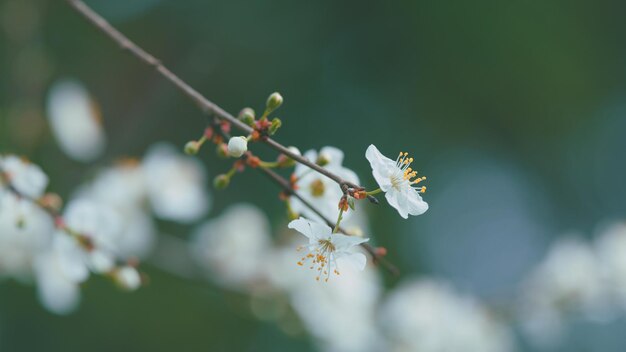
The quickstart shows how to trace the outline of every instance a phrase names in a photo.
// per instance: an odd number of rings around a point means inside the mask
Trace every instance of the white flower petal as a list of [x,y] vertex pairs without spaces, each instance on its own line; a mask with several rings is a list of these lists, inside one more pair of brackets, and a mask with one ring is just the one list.
[[365,254],[358,252],[350,253],[342,255],[337,257],[337,264],[338,270],[342,270],[346,268],[359,270],[360,271],[364,270],[366,265],[367,260]]
[[395,190],[394,187],[387,192],[385,193],[385,197],[390,205],[396,209],[402,218],[407,219],[408,217],[408,210],[404,207],[400,205],[400,203],[402,196],[400,192]]
[[349,236],[342,234],[332,234],[331,239],[336,248],[337,251],[341,252],[365,242],[370,240],[367,238],[353,236]]
[[327,238],[331,236],[332,230],[330,227],[324,224],[313,222],[307,219],[300,217],[300,218],[292,221],[288,224],[288,228],[296,230],[311,240],[316,240],[322,238]]
[[325,157],[328,161],[328,168],[332,167],[341,166],[343,162],[344,156],[344,152],[339,149],[335,147],[329,146],[325,146],[320,151],[320,155]]
[[95,108],[89,94],[80,82],[72,80],[66,80],[55,83],[51,89],[47,101],[47,113],[53,133],[62,150],[72,159],[84,162],[93,160],[101,155],[105,148],[106,140],[100,121],[99,113]]

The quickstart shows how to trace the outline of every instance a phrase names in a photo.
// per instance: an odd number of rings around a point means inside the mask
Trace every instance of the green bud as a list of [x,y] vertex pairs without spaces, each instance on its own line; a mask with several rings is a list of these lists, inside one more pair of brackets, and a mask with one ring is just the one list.
[[269,128],[269,134],[272,135],[276,133],[278,129],[282,126],[282,121],[278,118],[274,118],[273,120],[272,118],[271,124]]
[[214,180],[214,187],[217,189],[223,189],[227,187],[229,185],[230,181],[230,177],[227,177],[229,176],[225,174],[221,174],[217,176],[216,176]]
[[216,148],[216,153],[218,157],[223,158],[227,158],[229,157],[228,152],[228,148],[226,144],[224,143],[220,143],[222,144],[218,144]]
[[283,97],[277,92],[273,92],[268,98],[266,104],[266,110],[269,112],[276,110],[277,108],[281,106],[283,102]]
[[320,153],[316,161],[316,164],[323,167],[324,166],[328,165],[330,162],[330,160],[327,155]]
[[195,155],[198,153],[199,149],[199,143],[196,141],[191,141],[187,142],[184,148],[184,152],[189,155]]
[[351,208],[354,212],[355,208],[354,198],[350,197],[348,199],[348,204],[350,208]]
[[240,113],[239,114],[239,119],[249,126],[253,126],[255,119],[255,114],[254,110],[248,107],[243,109],[242,109]]

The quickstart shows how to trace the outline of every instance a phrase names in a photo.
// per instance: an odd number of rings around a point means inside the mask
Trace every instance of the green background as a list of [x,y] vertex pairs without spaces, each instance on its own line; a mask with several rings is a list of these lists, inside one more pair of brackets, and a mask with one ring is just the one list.
[[[603,222],[623,218],[626,213],[626,137],[626,41],[625,2],[616,1],[292,1],[92,0],[86,2],[207,97],[234,114],[247,105],[260,110],[268,94],[280,90],[286,101],[277,114],[284,122],[277,139],[304,150],[333,144],[346,152],[345,165],[357,171],[364,185],[374,185],[364,151],[373,142],[387,155],[409,150],[419,171],[428,176],[426,199],[432,207],[425,215],[403,221],[390,206],[368,207],[375,243],[388,247],[390,259],[400,265],[404,276],[431,275],[451,280],[460,289],[495,305],[513,302],[521,279],[543,255],[554,238],[573,231],[590,238]],[[122,156],[140,156],[155,141],[168,141],[180,146],[201,134],[206,118],[165,80],[111,43],[61,1],[25,0],[0,0],[0,151],[26,155],[45,169],[51,180],[50,188],[67,198],[75,185]],[[81,310],[65,318],[49,314],[38,304],[33,287],[12,281],[0,284],[0,351],[108,351],[112,350],[189,351],[282,351],[315,349],[303,332],[287,332],[276,323],[260,321],[249,311],[247,297],[225,292],[209,283],[187,282],[146,265],[152,284],[136,293],[126,294],[97,279],[86,284]],[[105,157],[87,165],[69,160],[58,148],[47,126],[44,111],[45,95],[51,83],[66,76],[81,80],[100,104],[109,143]],[[227,191],[214,193],[213,216],[231,204],[247,200],[264,209],[276,227],[284,225],[284,213],[275,188],[253,172],[238,177]],[[623,318],[606,326],[576,323],[563,351],[620,351],[625,342]],[[225,171],[229,165],[206,152],[201,153],[211,176]],[[184,238],[190,229],[164,222],[162,229]],[[253,146],[262,155],[274,155],[264,146]],[[399,280],[385,276],[386,285],[393,287]]]

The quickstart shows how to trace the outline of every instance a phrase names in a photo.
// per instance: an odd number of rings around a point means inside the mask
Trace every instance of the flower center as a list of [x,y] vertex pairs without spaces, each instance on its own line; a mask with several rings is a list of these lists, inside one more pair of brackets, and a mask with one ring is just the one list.
[[309,269],[318,271],[317,272],[316,280],[319,281],[321,276],[325,275],[324,281],[328,283],[331,271],[338,275],[340,273],[335,269],[331,269],[331,262],[336,267],[335,259],[333,253],[337,250],[334,244],[329,237],[328,239],[321,239],[315,244],[307,246],[301,246],[296,249],[300,251],[307,248],[310,251],[297,262],[298,265],[303,266],[310,261]]
[[325,188],[324,184],[321,179],[317,179],[310,183],[310,190],[313,197],[320,197],[324,196]]
[[425,176],[421,177],[417,177],[417,171],[414,171],[410,166],[414,159],[411,157],[409,157],[407,152],[400,152],[396,160],[396,164],[397,170],[390,176],[390,180],[394,188],[399,191],[401,186],[406,185],[415,189],[420,193],[424,193],[426,190],[426,186],[416,186],[422,181],[427,180]]

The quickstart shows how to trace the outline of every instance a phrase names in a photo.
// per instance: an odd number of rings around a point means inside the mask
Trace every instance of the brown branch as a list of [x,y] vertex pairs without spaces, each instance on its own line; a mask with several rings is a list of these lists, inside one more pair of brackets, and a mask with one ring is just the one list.
[[[221,120],[227,121],[240,130],[248,134],[252,133],[254,129],[244,123],[209,100],[172,72],[156,58],[144,50],[111,25],[103,18],[80,0],[65,0],[71,6],[89,22],[95,26],[108,37],[115,42],[124,50],[128,51],[139,60],[152,67],[162,76],[193,101],[204,113],[211,114]],[[359,189],[363,188],[350,182],[307,159],[293,152],[283,145],[270,138],[260,140],[279,152],[329,178],[337,183],[345,194],[348,188]],[[294,191],[288,181],[273,171],[265,168],[259,168],[260,171],[273,180],[287,192],[300,200],[332,227],[334,223],[325,218],[318,210]],[[374,261],[380,264],[393,274],[397,275],[399,271],[396,267],[377,254],[375,248],[368,244],[363,244],[364,249],[372,256]]]
[[[149,66],[153,67],[156,71],[173,84],[185,95],[189,97],[204,112],[213,114],[222,120],[226,120],[239,129],[248,134],[252,133],[254,129],[247,125],[209,100],[172,72],[167,68],[156,58],[144,50],[111,25],[103,18],[89,7],[82,0],[65,0],[87,20],[122,48]],[[350,182],[307,159],[299,155],[292,152],[286,147],[273,139],[269,138],[261,140],[272,148],[288,156],[298,162],[309,167],[314,170],[338,183],[343,191],[347,188],[361,189],[361,187]]]
[[[318,209],[305,199],[296,191],[288,180],[273,170],[269,168],[259,166],[256,169],[279,186],[287,195],[295,197],[303,203],[308,208],[321,218],[329,227],[333,228],[335,223],[322,214]],[[392,275],[397,276],[399,275],[399,269],[394,265],[385,259],[384,256],[379,255],[374,247],[367,243],[362,243],[361,246],[371,255],[374,263],[379,264],[392,274]],[[231,136],[222,129],[219,123],[214,123],[213,126],[214,130],[226,140],[230,139]],[[253,156],[252,152],[248,152],[242,156],[246,158]],[[343,228],[339,227],[338,231],[344,234],[349,235]]]
[[[326,222],[329,227],[333,228],[336,224],[327,218],[316,208],[296,192],[285,178],[268,168],[258,167],[257,169],[281,187],[284,191],[300,200],[304,205],[315,213]],[[399,271],[397,267],[388,261],[382,256],[377,253],[374,247],[367,243],[362,243],[361,245],[372,257],[374,262],[381,265],[393,275],[395,276],[399,275]],[[337,231],[349,235],[343,228],[339,227]]]

